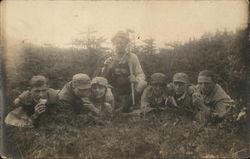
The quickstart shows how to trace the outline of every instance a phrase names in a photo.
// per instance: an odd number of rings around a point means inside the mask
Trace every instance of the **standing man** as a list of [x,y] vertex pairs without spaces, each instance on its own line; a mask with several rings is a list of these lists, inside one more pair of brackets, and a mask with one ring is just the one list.
[[200,114],[198,117],[202,120],[206,120],[210,119],[212,122],[217,123],[222,121],[227,117],[231,116],[232,115],[232,111],[231,111],[234,105],[234,102],[230,97],[223,89],[220,85],[215,82],[214,74],[210,71],[208,70],[204,70],[199,73],[198,78],[198,92],[194,93],[193,96],[193,101],[195,105],[197,105],[200,110]]
[[111,40],[115,47],[115,51],[116,55],[112,58],[108,58],[104,63],[104,68],[102,71],[102,75],[107,78],[110,84],[114,87],[114,91],[116,102],[116,107],[123,112],[127,112],[131,111],[134,96],[137,101],[138,101],[144,88],[145,88],[147,84],[145,80],[145,76],[140,63],[136,54],[128,52],[128,46],[130,41],[127,33],[123,32],[118,32]]

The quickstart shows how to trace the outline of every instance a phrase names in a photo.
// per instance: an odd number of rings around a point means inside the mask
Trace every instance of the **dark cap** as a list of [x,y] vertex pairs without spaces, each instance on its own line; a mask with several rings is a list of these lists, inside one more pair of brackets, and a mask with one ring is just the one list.
[[91,88],[90,81],[90,77],[86,74],[80,73],[75,75],[74,75],[72,79],[72,83],[74,88],[84,89],[88,89]]
[[167,79],[165,74],[161,73],[155,73],[151,75],[151,83],[153,83],[156,84],[154,83],[165,84],[166,83],[166,79]]

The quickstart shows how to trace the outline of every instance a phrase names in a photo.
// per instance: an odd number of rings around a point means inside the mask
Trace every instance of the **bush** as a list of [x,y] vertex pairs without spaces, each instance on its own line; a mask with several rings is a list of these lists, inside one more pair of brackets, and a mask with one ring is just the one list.
[[[231,130],[223,130],[217,127],[209,126],[206,128],[200,129],[196,123],[187,120],[182,117],[171,116],[171,114],[155,117],[148,117],[144,120],[140,120],[135,118],[123,118],[119,116],[113,119],[109,125],[101,126],[83,124],[84,119],[79,116],[62,114],[56,116],[43,127],[35,130],[19,129],[13,128],[9,134],[11,136],[13,143],[18,143],[25,158],[53,158],[62,156],[72,158],[103,158],[146,158],[190,158],[213,157],[217,158],[222,157],[236,157],[238,152],[245,151],[246,143],[242,136],[242,131],[239,125],[232,125]],[[158,54],[155,51],[152,39],[147,47],[140,48],[140,46],[135,47],[135,52],[138,56],[147,78],[153,73],[157,72],[161,72],[166,74],[170,83],[175,72],[186,72],[190,77],[192,82],[195,84],[199,71],[205,69],[209,69],[213,71],[217,74],[217,80],[236,101],[239,107],[243,106],[245,90],[246,55],[245,53],[247,44],[242,41],[247,42],[247,34],[246,30],[239,30],[235,33],[227,32],[213,34],[205,34],[199,39],[193,39],[183,44],[175,43],[168,44],[174,49],[161,48]],[[28,87],[28,81],[33,75],[42,74],[49,78],[51,87],[58,89],[62,88],[65,83],[71,80],[72,75],[80,72],[89,74],[91,76],[95,75],[95,70],[98,70],[109,53],[101,49],[64,49],[49,47],[40,47],[32,45],[27,45],[18,53],[20,61],[16,64],[17,68],[16,72],[9,70],[7,76],[7,91],[9,99],[9,104],[19,94]]]

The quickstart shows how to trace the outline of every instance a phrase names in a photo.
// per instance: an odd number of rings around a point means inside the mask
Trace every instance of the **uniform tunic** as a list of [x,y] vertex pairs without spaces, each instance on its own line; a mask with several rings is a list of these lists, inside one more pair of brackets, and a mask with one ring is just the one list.
[[158,97],[154,95],[152,86],[147,86],[149,87],[146,87],[142,95],[141,100],[141,108],[144,108],[145,106],[149,106],[153,108],[156,108],[165,107],[165,104],[167,97],[165,92],[163,92],[163,94]]
[[212,92],[208,96],[204,95],[203,96],[204,100],[204,104],[207,106],[211,109],[211,113],[221,118],[222,117],[224,117],[230,114],[232,107],[234,104],[234,102],[230,97],[223,89],[219,84],[216,84],[215,87]]
[[[39,103],[35,102],[30,92],[31,91],[25,91],[20,95],[18,96],[19,100],[19,103],[18,101],[17,106],[21,106],[28,116],[32,116],[30,115],[34,114],[36,104],[38,104]],[[47,110],[45,110],[49,113],[51,113],[55,107],[58,101],[58,97],[57,95],[58,91],[51,88],[49,88],[47,94],[47,104],[46,102]]]

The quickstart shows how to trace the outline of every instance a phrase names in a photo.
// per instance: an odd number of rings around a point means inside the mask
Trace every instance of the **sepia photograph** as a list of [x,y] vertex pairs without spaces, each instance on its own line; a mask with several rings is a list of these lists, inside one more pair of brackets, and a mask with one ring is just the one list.
[[0,88],[1,134],[0,153],[2,158],[15,159],[123,159],[186,159],[249,158],[249,118],[247,114],[249,102],[249,83],[247,73],[249,69],[248,41],[249,5],[247,0],[155,0],[128,1],[124,0],[113,1],[105,0],[98,1],[78,0],[74,1],[62,0],[29,1],[25,0],[3,0],[0,4],[1,13],[0,20],[1,30]]

